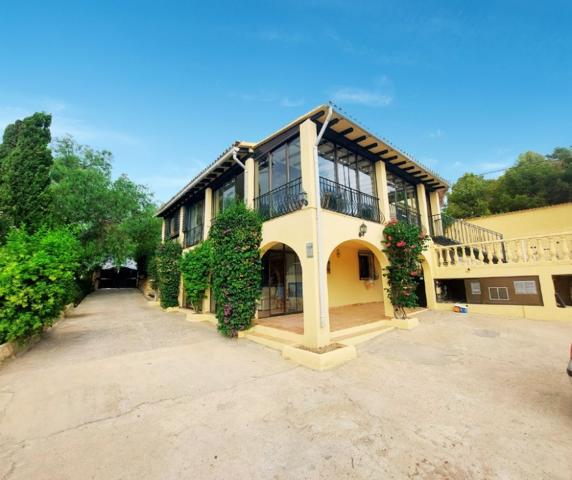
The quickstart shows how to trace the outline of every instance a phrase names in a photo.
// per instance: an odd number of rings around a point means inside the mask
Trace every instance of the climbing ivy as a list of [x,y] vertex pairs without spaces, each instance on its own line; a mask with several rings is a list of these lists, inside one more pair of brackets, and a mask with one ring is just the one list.
[[255,313],[257,300],[260,296],[261,288],[261,263],[259,250],[262,237],[261,231],[262,223],[258,215],[240,202],[229,207],[216,217],[210,231],[210,238],[212,242],[212,285],[216,306],[216,314],[219,332],[227,336],[237,336],[238,332],[249,328]]
[[158,246],[155,256],[155,264],[157,285],[159,290],[160,301],[163,308],[173,307],[178,306],[178,300],[180,281],[180,270],[179,266],[181,255],[181,245],[175,241],[168,241]]
[[198,245],[193,249],[189,251],[181,257],[180,267],[187,299],[196,311],[200,311],[202,306],[202,301],[205,297],[205,293],[209,286],[209,282],[212,264],[212,255],[211,240],[206,240]]
[[396,318],[407,318],[405,308],[413,308],[418,306],[418,298],[416,294],[417,279],[422,273],[420,262],[422,252],[427,248],[426,244],[428,239],[426,235],[419,227],[392,219],[384,228],[384,238],[382,242],[384,253],[388,256],[389,264],[384,275],[388,280],[389,286],[386,290],[393,305]]

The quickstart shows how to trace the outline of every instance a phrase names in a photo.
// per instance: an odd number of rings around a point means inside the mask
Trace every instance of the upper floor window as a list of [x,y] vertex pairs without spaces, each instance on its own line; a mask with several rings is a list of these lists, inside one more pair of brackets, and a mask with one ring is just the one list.
[[419,225],[418,203],[416,186],[404,179],[392,173],[388,172],[387,177],[388,196],[391,216],[397,220],[412,223]]
[[165,227],[165,238],[173,238],[179,236],[180,222],[180,210],[177,211],[164,219]]
[[320,144],[318,149],[319,153],[319,176],[342,185],[369,195],[376,196],[376,190],[375,171],[373,162],[368,158],[353,152],[328,140],[323,140]]
[[258,196],[263,195],[273,190],[301,177],[300,144],[300,140],[298,136],[293,139],[283,144],[271,152],[263,156],[258,162],[257,177]]
[[244,172],[240,172],[239,174],[228,181],[216,190],[213,193],[213,214],[216,216],[233,203],[239,201],[244,201]]
[[184,239],[185,246],[191,246],[201,241],[203,237],[204,213],[204,201],[202,198],[201,200],[186,206],[185,209],[185,213],[183,225]]

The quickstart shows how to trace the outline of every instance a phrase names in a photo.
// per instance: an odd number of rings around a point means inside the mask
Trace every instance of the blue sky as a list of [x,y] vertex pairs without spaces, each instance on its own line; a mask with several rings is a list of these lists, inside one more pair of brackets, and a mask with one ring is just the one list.
[[569,0],[537,1],[375,1],[305,0],[208,2],[142,1],[51,1],[10,2],[0,12],[0,127],[38,109],[53,113],[53,135],[72,134],[79,142],[114,152],[114,174],[125,173],[154,190],[158,199],[165,201],[234,140],[256,141],[320,103],[332,100],[370,129],[387,138],[451,181],[466,171],[483,172],[509,166],[520,152],[531,149],[548,154],[554,147],[572,145],[572,4]]

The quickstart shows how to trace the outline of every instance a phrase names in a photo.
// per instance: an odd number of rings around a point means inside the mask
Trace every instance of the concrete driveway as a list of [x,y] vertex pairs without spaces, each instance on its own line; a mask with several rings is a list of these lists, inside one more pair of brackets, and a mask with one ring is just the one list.
[[189,324],[181,313],[164,313],[134,290],[100,291],[86,298],[71,317],[57,324],[32,351],[0,367],[0,479],[199,479],[304,478],[561,479],[572,478],[572,390],[565,373],[566,359],[572,336],[572,325],[568,324],[429,312],[420,315],[421,325],[415,331],[393,331],[358,347],[358,359],[333,371],[316,372],[288,363],[275,351],[250,342],[224,339],[208,324]]

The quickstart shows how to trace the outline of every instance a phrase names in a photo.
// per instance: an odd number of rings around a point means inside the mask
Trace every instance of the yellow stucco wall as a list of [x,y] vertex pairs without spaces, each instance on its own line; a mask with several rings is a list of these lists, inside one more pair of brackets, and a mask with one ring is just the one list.
[[328,273],[328,286],[329,306],[332,307],[362,303],[379,302],[383,302],[383,295],[381,275],[381,267],[377,259],[374,256],[375,268],[379,279],[371,281],[360,280],[359,275],[358,252],[365,249],[355,245],[349,244],[342,244],[333,251],[329,259],[330,263],[330,273]]
[[538,235],[551,234],[572,231],[572,203],[564,204],[518,211],[469,219],[466,221],[503,234],[505,239],[517,238]]

